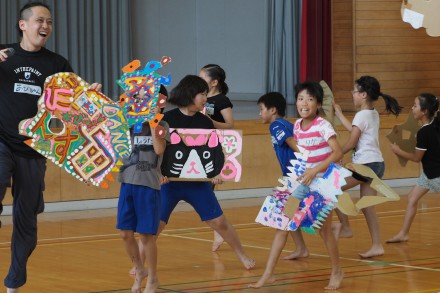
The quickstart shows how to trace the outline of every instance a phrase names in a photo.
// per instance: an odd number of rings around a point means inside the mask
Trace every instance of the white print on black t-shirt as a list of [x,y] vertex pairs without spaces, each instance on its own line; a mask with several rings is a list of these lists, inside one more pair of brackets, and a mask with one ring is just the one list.
[[214,104],[206,103],[205,105],[206,109],[206,113],[211,116],[214,114]]
[[137,145],[153,145],[152,138],[151,136],[135,136],[134,139],[134,144]]
[[19,83],[15,83],[14,86],[14,92],[19,93],[23,93],[30,94],[34,95],[41,96],[42,92],[41,88],[40,86],[36,86],[25,84]]
[[[37,74],[35,75],[39,76],[43,75],[36,69],[32,67],[20,67],[16,69],[13,71],[17,74],[23,72],[28,73],[26,74],[32,73]],[[25,76],[27,80],[30,76],[31,75]]]

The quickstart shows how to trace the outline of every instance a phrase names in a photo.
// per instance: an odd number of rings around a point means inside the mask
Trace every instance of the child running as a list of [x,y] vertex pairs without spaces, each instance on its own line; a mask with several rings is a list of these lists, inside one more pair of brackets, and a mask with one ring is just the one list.
[[[159,229],[159,233],[163,230],[168,221],[171,214],[178,202],[182,200],[192,205],[195,210],[203,221],[216,231],[232,248],[246,269],[252,269],[255,265],[255,260],[246,255],[235,230],[225,217],[217,199],[212,189],[211,182],[184,181],[169,181],[167,177],[163,177],[164,183],[161,187],[161,220]],[[169,103],[178,107],[165,113],[163,120],[167,122],[170,128],[177,128],[188,129],[193,128],[210,129],[214,129],[213,121],[200,112],[204,109],[207,100],[208,84],[200,77],[193,75],[186,75],[170,93]],[[215,178],[212,182],[213,184],[221,183],[221,179]],[[165,156],[163,161],[172,159]]]
[[408,242],[410,228],[416,214],[419,200],[429,191],[436,193],[440,193],[440,126],[439,101],[437,97],[429,93],[421,93],[415,100],[412,109],[412,113],[417,120],[421,121],[424,125],[417,131],[417,139],[415,151],[411,153],[403,151],[395,143],[391,147],[393,152],[400,157],[416,162],[421,162],[423,171],[418,180],[416,186],[414,186],[408,195],[408,203],[403,224],[399,232],[394,236],[385,242],[390,243]]
[[[290,160],[295,159],[294,151],[300,151],[296,148],[296,144],[293,137],[293,124],[284,118],[286,113],[286,101],[283,95],[277,92],[270,92],[260,97],[257,103],[260,109],[259,114],[264,124],[270,123],[270,131],[273,147],[282,171],[284,177],[289,171],[287,167],[290,165]],[[282,258],[288,260],[308,257],[309,253],[301,233],[297,230],[290,233],[295,243],[295,251],[291,254]]]
[[[380,121],[379,114],[374,107],[374,102],[378,100],[379,96],[382,96],[385,102],[387,112],[392,113],[397,116],[400,113],[401,109],[396,99],[381,92],[379,83],[376,78],[369,76],[363,76],[355,81],[353,90],[351,91],[354,105],[358,110],[351,123],[344,115],[339,105],[333,104],[335,110],[335,114],[340,120],[343,126],[349,131],[350,135],[348,141],[343,145],[342,150],[344,154],[349,152],[355,149],[352,155],[352,162],[356,164],[362,164],[369,167],[380,179],[384,175],[385,167],[384,160],[379,145],[379,127]],[[380,227],[379,220],[375,211],[375,206],[361,209],[366,219],[372,242],[371,248],[367,251],[359,254],[362,258],[369,258],[384,255],[384,250],[381,239]],[[336,238],[348,238],[352,237],[352,231],[349,223],[348,216],[336,209],[340,223],[333,223],[333,227]],[[360,185],[360,197],[374,195],[378,193],[370,186],[370,182],[359,181],[353,177],[346,178],[347,183],[342,190],[347,190],[355,186]]]
[[[338,162],[342,157],[342,153],[341,148],[336,139],[336,134],[330,123],[319,116],[319,107],[321,107],[323,102],[323,90],[319,83],[313,82],[306,82],[298,84],[295,88],[296,92],[296,103],[298,112],[301,118],[296,121],[294,125],[294,138],[298,145],[310,152],[307,163],[305,172],[297,179],[302,183],[292,195],[301,201],[309,192],[309,186],[314,178],[324,173],[332,162]],[[319,233],[327,249],[331,262],[332,271],[329,283],[325,288],[327,290],[335,290],[339,288],[343,278],[343,273],[339,261],[339,250],[331,226],[332,213],[330,213],[324,221]],[[256,283],[248,286],[255,288],[259,288],[267,283],[271,283],[275,281],[274,272],[275,267],[282,250],[284,248],[289,232],[282,230],[277,230],[273,241],[264,273]]]
[[[199,71],[199,76],[205,80],[208,85],[207,102],[205,106],[205,113],[212,121],[216,129],[233,129],[234,125],[233,111],[232,110],[233,105],[226,95],[229,91],[229,87],[225,81],[226,77],[225,71],[218,64],[207,64]],[[212,246],[212,252],[216,252],[224,241],[224,240],[218,233],[214,231],[214,240]],[[213,184],[213,189],[216,187]]]
[[[166,130],[165,138],[161,138],[156,134],[155,129],[151,129],[149,123],[143,123],[141,133],[130,132],[133,149],[129,157],[123,159],[123,165],[120,169],[119,179],[121,183],[116,226],[120,231],[127,253],[133,264],[135,277],[134,283],[131,289],[132,293],[140,293],[143,279],[148,276],[147,283],[144,293],[155,293],[159,285],[157,274],[157,258],[156,235],[158,231],[160,216],[160,167],[162,158],[169,136],[168,125],[162,121],[158,123]],[[144,251],[140,252],[133,232],[139,233],[139,240]],[[147,96],[143,88],[139,91],[138,98],[142,99]],[[148,266],[146,270],[141,255],[145,255]]]

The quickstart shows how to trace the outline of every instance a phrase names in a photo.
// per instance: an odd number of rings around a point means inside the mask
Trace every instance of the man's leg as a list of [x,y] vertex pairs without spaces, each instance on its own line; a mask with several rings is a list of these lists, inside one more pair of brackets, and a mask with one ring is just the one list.
[[44,177],[46,169],[46,159],[37,158],[39,159],[15,156],[16,167],[13,176],[12,190],[13,198],[13,230],[11,244],[11,265],[7,276],[4,283],[7,288],[18,288],[22,286],[26,283],[27,272],[26,271],[27,260],[35,248],[37,243],[37,215],[44,210],[43,192],[44,188]]

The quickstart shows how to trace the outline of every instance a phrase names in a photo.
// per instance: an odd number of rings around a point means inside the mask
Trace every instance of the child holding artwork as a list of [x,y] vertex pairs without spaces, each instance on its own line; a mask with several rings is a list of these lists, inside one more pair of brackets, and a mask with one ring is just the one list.
[[[123,165],[120,169],[119,181],[121,182],[120,193],[118,204],[117,222],[116,226],[119,230],[127,252],[134,265],[135,280],[131,291],[140,293],[143,279],[148,277],[144,293],[156,292],[159,285],[157,274],[157,257],[156,236],[158,232],[160,217],[160,169],[162,158],[169,136],[167,123],[160,120],[159,125],[163,127],[166,132],[165,137],[159,137],[155,130],[147,123],[143,123],[141,133],[133,133],[131,129],[132,152],[129,157],[123,159]],[[134,236],[134,232],[139,233],[141,245],[149,268],[145,269],[138,244]],[[139,99],[145,98],[146,92],[142,87],[138,94]]]
[[[162,231],[168,222],[170,216],[179,201],[183,200],[192,205],[202,220],[217,232],[232,248],[246,269],[252,269],[255,265],[255,261],[246,255],[235,230],[225,217],[217,199],[212,189],[211,182],[194,181],[169,181],[168,177],[163,178],[164,183],[161,187],[161,219],[159,231]],[[170,128],[191,129],[191,128],[208,129],[214,129],[213,121],[201,113],[207,101],[208,85],[202,78],[194,75],[186,75],[170,93],[169,103],[178,106],[175,109],[165,112],[163,119],[168,123]],[[164,156],[164,162],[173,160],[174,155],[170,155],[170,157]],[[212,183],[216,184],[223,182],[218,178],[213,178]]]
[[[233,111],[232,110],[233,105],[226,95],[229,91],[229,87],[225,81],[226,77],[225,71],[217,64],[208,64],[201,69],[198,76],[202,78],[207,82],[208,86],[207,101],[205,105],[205,113],[212,121],[216,129],[233,129],[234,125]],[[212,251],[217,251],[220,246],[224,241],[224,240],[218,233],[214,231],[214,239],[212,247]],[[214,184],[212,188],[216,188]]]
[[[376,78],[369,76],[363,76],[355,81],[353,90],[351,91],[354,105],[358,110],[351,122],[345,117],[339,105],[333,104],[335,110],[335,114],[340,120],[342,124],[349,132],[350,136],[347,142],[343,145],[342,150],[344,154],[355,149],[352,155],[352,162],[356,164],[362,164],[368,166],[376,174],[378,178],[382,178],[385,168],[384,160],[379,145],[379,125],[380,121],[379,114],[374,107],[374,102],[378,100],[379,96],[382,96],[385,102],[387,112],[392,113],[397,116],[400,113],[401,109],[396,99],[381,92],[379,83]],[[370,206],[362,210],[367,222],[372,241],[372,246],[368,251],[358,254],[364,258],[368,258],[383,255],[384,251],[381,240],[379,220],[376,214],[374,206]],[[336,211],[341,223],[334,223],[333,226],[336,238],[348,238],[353,236],[347,215],[337,210]],[[378,193],[370,186],[370,182],[366,182],[360,181],[352,177],[348,177],[346,186],[344,186],[343,191],[360,184],[360,196],[371,195],[375,195]]]
[[391,146],[393,152],[397,155],[408,160],[422,163],[423,171],[418,179],[416,187],[415,185],[408,195],[408,203],[403,224],[399,232],[390,239],[385,242],[390,243],[396,243],[408,241],[410,228],[416,214],[417,210],[418,201],[429,191],[436,193],[440,193],[440,126],[439,101],[437,97],[429,93],[421,93],[415,100],[412,109],[412,113],[416,119],[422,122],[422,126],[417,133],[417,139],[415,151],[411,153],[403,151],[400,147],[395,144]]
[[[319,107],[321,107],[323,102],[323,90],[319,83],[313,82],[305,82],[297,85],[295,89],[296,91],[297,110],[301,118],[296,121],[294,125],[294,139],[299,146],[310,152],[306,165],[306,169],[304,173],[297,178],[302,183],[291,195],[300,200],[304,199],[309,192],[309,186],[314,178],[325,172],[332,162],[338,162],[342,157],[342,153],[341,148],[336,139],[336,134],[331,124],[319,116]],[[332,269],[330,280],[325,289],[330,290],[338,289],[343,278],[343,273],[339,261],[339,252],[336,240],[331,228],[331,222],[332,214],[330,213],[324,221],[319,233],[326,247],[331,261]],[[282,230],[277,230],[273,241],[264,273],[256,283],[248,286],[255,288],[259,288],[267,283],[275,282],[274,271],[275,267],[282,250],[284,248],[289,232]],[[298,233],[302,233],[297,229]]]

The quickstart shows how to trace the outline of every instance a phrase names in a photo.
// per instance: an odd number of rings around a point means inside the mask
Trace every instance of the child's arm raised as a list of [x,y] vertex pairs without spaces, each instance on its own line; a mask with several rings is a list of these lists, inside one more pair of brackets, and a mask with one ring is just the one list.
[[347,142],[343,145],[342,149],[342,153],[344,154],[355,148],[357,146],[359,139],[361,135],[361,129],[356,126],[352,126],[350,133],[350,136]]
[[391,147],[392,151],[397,155],[403,158],[417,163],[421,161],[425,152],[424,150],[415,149],[415,152],[411,153],[404,151],[395,143],[391,145]]
[[344,127],[350,132],[352,131],[352,124],[344,115],[340,106],[333,101],[332,100],[332,105],[334,109],[335,113],[335,114],[339,119]]
[[322,172],[326,170],[332,162],[336,162],[340,161],[343,155],[341,148],[335,136],[331,136],[327,141],[332,150],[332,154],[313,168],[306,169],[304,173],[298,177],[298,181],[305,185],[310,185],[312,181],[316,176],[320,172]]

